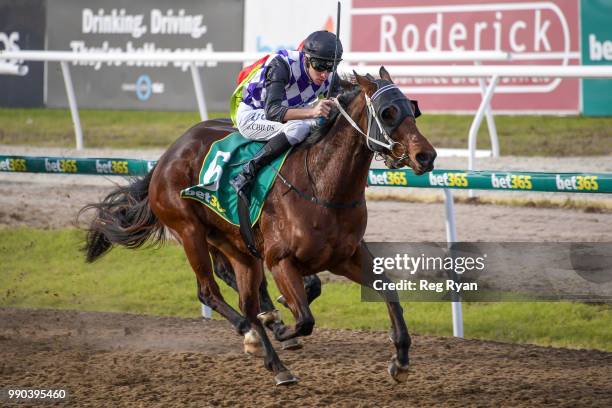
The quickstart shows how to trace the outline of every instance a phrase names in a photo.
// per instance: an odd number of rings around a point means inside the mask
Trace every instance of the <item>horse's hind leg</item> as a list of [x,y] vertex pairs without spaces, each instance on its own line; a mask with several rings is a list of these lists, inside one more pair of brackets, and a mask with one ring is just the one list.
[[[237,292],[238,290],[235,274],[229,261],[222,252],[211,246],[211,255],[213,259],[214,272],[220,279]],[[264,275],[259,290],[261,312],[267,312],[275,310],[274,306],[267,289],[267,283]]]
[[208,251],[208,245],[205,240],[206,232],[204,228],[199,225],[193,224],[178,232],[186,254],[191,266],[195,273],[198,283],[199,292],[198,296],[201,302],[205,304],[227,319],[236,329],[239,334],[243,335],[250,330],[250,324],[242,315],[225,302],[218,286],[213,277],[211,260]]
[[234,270],[239,297],[240,308],[250,322],[252,330],[257,334],[254,337],[260,340],[265,352],[264,361],[265,367],[273,372],[275,376],[276,385],[292,384],[298,381],[283,364],[274,349],[268,337],[264,327],[258,316],[260,310],[259,299],[259,289],[264,276],[263,267],[262,262],[240,252],[227,242],[218,238],[214,243],[221,252],[226,256]]
[[[396,354],[393,358],[389,366],[388,371],[395,381],[399,382],[403,382],[407,379],[408,373],[409,359],[408,352],[411,344],[411,340],[408,331],[403,315],[403,311],[396,293],[383,292],[377,291],[385,300],[392,325],[392,333],[391,338],[396,348]],[[373,271],[373,259],[371,254],[367,248],[366,243],[362,241],[360,246],[351,258],[331,270],[332,273],[344,276],[355,282],[373,289],[373,284],[374,278],[372,274],[364,275],[362,267],[369,271]],[[390,283],[390,280],[383,274],[375,276],[384,282]]]

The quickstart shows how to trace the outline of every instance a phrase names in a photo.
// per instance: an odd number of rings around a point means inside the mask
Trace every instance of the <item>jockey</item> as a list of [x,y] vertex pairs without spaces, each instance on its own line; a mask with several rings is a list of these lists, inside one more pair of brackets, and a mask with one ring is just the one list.
[[330,99],[320,99],[316,104],[312,105],[315,100],[328,91],[332,79],[334,64],[342,59],[342,45],[334,34],[326,31],[316,31],[309,35],[304,42],[302,51],[281,50],[271,55],[243,87],[240,101],[236,114],[236,126],[244,137],[254,140],[267,142],[251,160],[244,164],[242,172],[229,182],[241,198],[249,204],[251,184],[259,170],[272,161],[291,146],[302,142],[321,118],[327,118],[333,103]]

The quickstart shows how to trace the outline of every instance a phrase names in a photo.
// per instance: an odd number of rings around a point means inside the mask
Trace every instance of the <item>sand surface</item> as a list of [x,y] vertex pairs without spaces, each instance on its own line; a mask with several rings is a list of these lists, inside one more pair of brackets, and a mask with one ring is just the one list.
[[306,340],[302,351],[280,351],[280,357],[300,380],[299,384],[288,387],[275,387],[270,373],[265,370],[262,360],[242,354],[242,342],[226,322],[119,314],[42,310],[0,309],[0,383],[5,386],[66,388],[71,396],[64,406],[227,407],[251,407],[330,406],[351,407],[450,406],[552,406],[556,407],[595,406],[612,406],[612,354],[596,351],[559,349],[471,340],[413,335],[412,370],[408,383],[393,384],[385,369],[393,351],[385,332],[318,329]]

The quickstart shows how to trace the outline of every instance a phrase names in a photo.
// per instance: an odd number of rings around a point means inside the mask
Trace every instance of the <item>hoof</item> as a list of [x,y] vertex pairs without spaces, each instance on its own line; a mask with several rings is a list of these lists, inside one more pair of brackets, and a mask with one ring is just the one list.
[[303,344],[301,342],[298,338],[295,338],[287,340],[281,342],[281,346],[282,350],[297,350],[303,348]]
[[401,366],[397,360],[398,359],[394,356],[390,363],[389,362],[388,371],[391,376],[396,383],[401,383],[405,382],[408,378],[409,374],[409,365]]
[[259,335],[255,331],[251,329],[251,330],[247,332],[244,336],[244,342],[243,340],[244,348],[244,353],[251,355],[258,357],[263,357],[264,353],[263,349]]
[[289,385],[294,384],[298,382],[298,378],[294,376],[291,372],[287,370],[288,371],[283,371],[279,373],[274,377],[276,385]]

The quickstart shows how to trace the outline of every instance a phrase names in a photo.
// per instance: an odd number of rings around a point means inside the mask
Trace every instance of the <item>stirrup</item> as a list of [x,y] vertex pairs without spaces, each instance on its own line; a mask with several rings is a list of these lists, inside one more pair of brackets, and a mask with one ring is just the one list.
[[242,171],[241,173],[240,173],[232,179],[230,181],[230,185],[233,187],[237,194],[244,192],[246,197],[247,194],[248,196],[248,191],[244,191],[249,189],[245,187],[249,187],[253,180],[248,178]]

